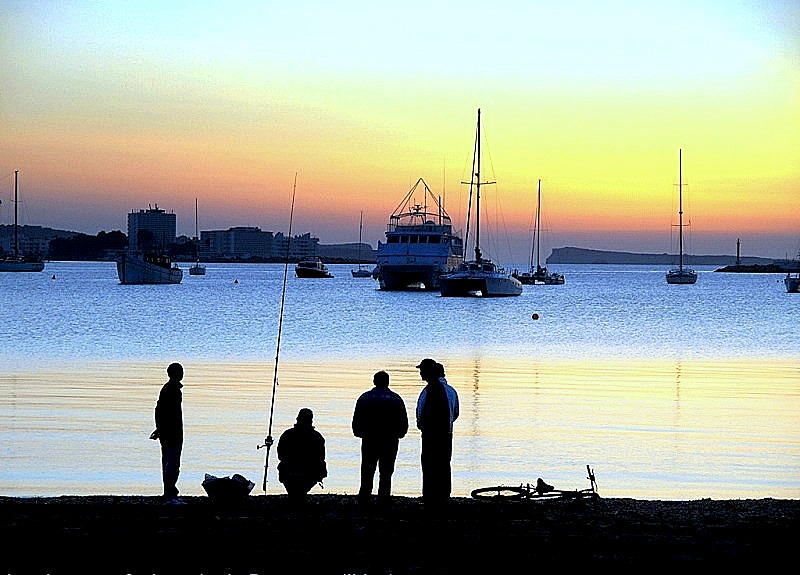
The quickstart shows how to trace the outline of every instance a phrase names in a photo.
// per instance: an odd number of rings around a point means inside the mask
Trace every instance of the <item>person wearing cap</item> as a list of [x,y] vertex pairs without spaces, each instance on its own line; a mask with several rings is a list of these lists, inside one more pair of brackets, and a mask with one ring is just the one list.
[[408,430],[408,418],[405,404],[400,395],[389,389],[390,376],[386,371],[377,371],[373,377],[374,387],[360,395],[355,406],[352,419],[352,429],[355,436],[361,438],[361,478],[358,499],[361,504],[370,503],[376,466],[379,472],[378,501],[382,504],[390,503],[391,485],[399,444],[399,439],[405,436]]
[[179,492],[177,485],[180,469],[183,440],[182,385],[181,381],[184,375],[184,371],[181,363],[171,363],[167,368],[168,380],[162,387],[156,404],[154,416],[156,428],[150,435],[150,439],[159,440],[161,448],[161,456],[163,491],[162,500],[169,504],[178,504],[182,503],[178,496]]
[[447,383],[445,376],[444,367],[433,359],[425,358],[417,366],[420,372],[420,376],[426,383],[418,398],[416,409],[417,428],[421,431],[421,453],[422,491],[423,499],[426,503],[437,504],[445,503],[451,495],[451,465],[453,442],[453,424],[459,415],[459,403],[457,391]]
[[325,459],[325,441],[321,433],[313,427],[313,412],[307,408],[302,408],[298,413],[294,426],[284,431],[280,437],[277,447],[279,481],[283,483],[289,497],[292,501],[300,503],[304,501],[307,494],[316,483],[321,483],[327,475],[327,471]]

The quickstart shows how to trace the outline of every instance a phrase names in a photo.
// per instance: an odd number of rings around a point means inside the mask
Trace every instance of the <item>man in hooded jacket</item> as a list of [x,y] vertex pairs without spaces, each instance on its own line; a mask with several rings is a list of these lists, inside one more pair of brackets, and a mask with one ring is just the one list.
[[426,383],[418,398],[416,412],[417,427],[421,432],[421,449],[422,493],[424,502],[435,505],[446,503],[451,493],[451,465],[453,442],[453,424],[459,415],[459,402],[456,390],[447,383],[443,366],[432,359],[426,357],[416,366],[420,371],[420,376]]

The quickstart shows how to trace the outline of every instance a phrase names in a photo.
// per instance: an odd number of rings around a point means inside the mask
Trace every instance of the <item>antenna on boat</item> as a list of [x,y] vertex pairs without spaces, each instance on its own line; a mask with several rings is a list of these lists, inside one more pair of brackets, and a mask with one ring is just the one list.
[[266,493],[267,478],[268,474],[270,449],[273,444],[272,430],[274,415],[274,409],[276,390],[278,383],[278,367],[284,308],[285,296],[288,272],[291,239],[292,237],[292,229],[293,211],[295,199],[297,176],[296,172],[294,180],[290,212],[289,224],[286,247],[285,263],[278,328],[273,382],[269,413],[268,434],[262,445],[258,445],[256,449],[266,448],[264,473],[262,485],[262,490]]

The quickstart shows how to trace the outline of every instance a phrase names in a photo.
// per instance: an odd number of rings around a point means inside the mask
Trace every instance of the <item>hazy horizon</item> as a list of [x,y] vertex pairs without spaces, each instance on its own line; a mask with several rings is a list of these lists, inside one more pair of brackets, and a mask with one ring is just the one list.
[[485,238],[498,231],[498,250],[485,250],[500,261],[528,259],[538,180],[542,180],[542,251],[565,246],[642,253],[675,253],[679,180],[682,185],[687,254],[734,254],[740,238],[742,255],[779,258],[796,256],[800,244],[800,4],[777,0],[722,3],[710,0],[651,3],[617,0],[600,4],[583,0],[558,2],[498,0],[495,4],[418,2],[387,4],[361,1],[272,3],[243,1],[65,3],[13,0],[0,4],[0,50],[4,89],[0,93],[0,223],[13,223],[13,173],[20,169],[20,222],[92,234],[126,228],[126,214],[155,204],[178,215],[178,234],[193,235],[196,197],[201,230],[248,225],[271,231],[288,231],[292,192],[297,175],[293,230],[308,231],[326,243],[357,242],[360,211],[364,214],[363,240],[373,246],[382,238],[390,214],[420,176],[443,200],[456,228],[464,229],[475,129],[476,111],[481,107],[484,139],[482,176],[498,184],[483,188]]

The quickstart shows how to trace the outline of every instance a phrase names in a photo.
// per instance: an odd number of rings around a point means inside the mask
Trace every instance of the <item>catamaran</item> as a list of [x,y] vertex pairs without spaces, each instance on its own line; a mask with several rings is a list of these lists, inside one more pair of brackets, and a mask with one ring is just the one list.
[[481,136],[480,109],[478,109],[478,116],[473,161],[473,169],[470,184],[469,204],[467,214],[471,212],[472,192],[475,188],[475,243],[474,248],[475,256],[474,260],[462,263],[459,267],[448,273],[439,276],[440,295],[448,297],[458,296],[462,297],[469,296],[494,297],[517,296],[521,294],[523,290],[522,283],[488,258],[484,258],[480,246],[480,189],[482,184],[480,171],[481,165]]

